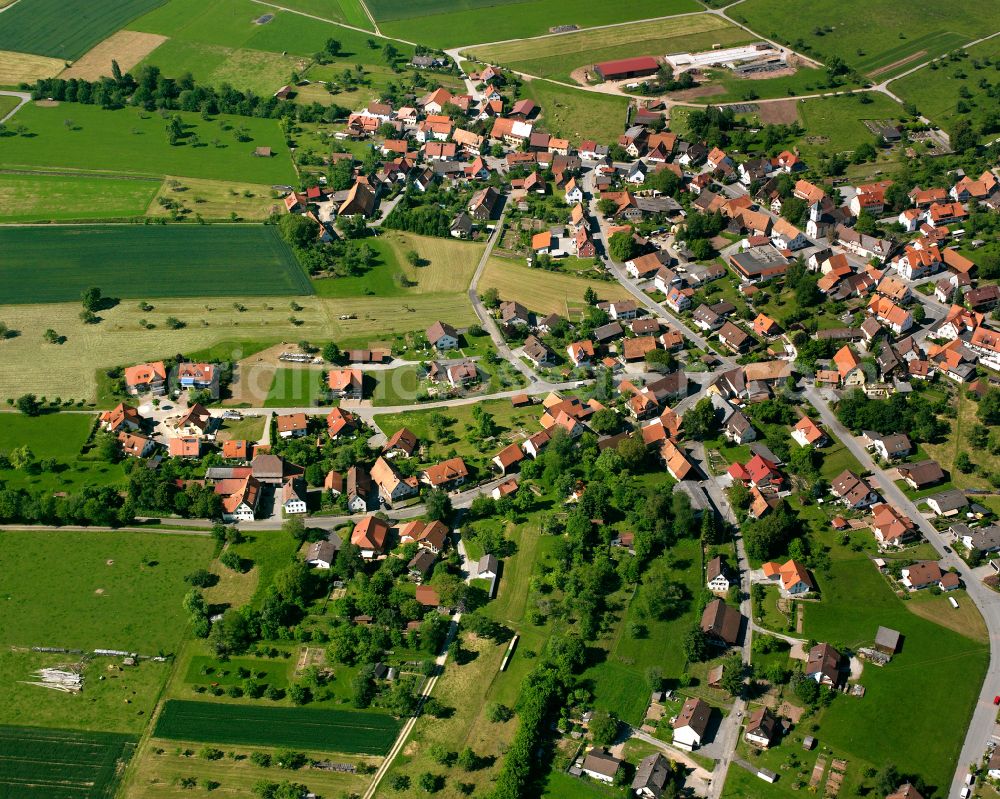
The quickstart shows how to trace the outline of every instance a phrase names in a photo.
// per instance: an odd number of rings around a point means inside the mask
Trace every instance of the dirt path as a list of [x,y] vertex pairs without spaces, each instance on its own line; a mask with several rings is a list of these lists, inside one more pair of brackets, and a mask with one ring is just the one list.
[[890,64],[867,73],[867,77],[876,77],[905,65],[927,54],[927,50],[921,50],[896,61]]

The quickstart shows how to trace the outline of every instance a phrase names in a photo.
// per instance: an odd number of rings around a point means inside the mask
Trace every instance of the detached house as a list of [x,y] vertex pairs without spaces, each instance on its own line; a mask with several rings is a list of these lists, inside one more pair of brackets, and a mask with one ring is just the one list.
[[791,436],[799,445],[803,447],[807,446],[822,447],[828,440],[824,431],[814,422],[808,416],[803,416],[795,426],[792,431]]
[[370,473],[372,482],[377,486],[379,494],[387,505],[391,505],[418,493],[419,488],[415,477],[403,477],[391,462],[384,457],[380,456],[373,465]]
[[677,747],[688,751],[692,751],[702,744],[708,729],[712,710],[710,705],[700,699],[694,698],[689,698],[685,702],[680,713],[672,722],[673,734],[673,744]]
[[389,524],[376,516],[367,516],[355,525],[351,538],[351,543],[359,548],[361,557],[367,560],[373,559],[385,552],[385,545],[389,530]]
[[293,413],[295,414],[278,415],[276,418],[276,426],[278,434],[281,438],[297,438],[306,435],[308,431],[308,417],[303,413]]
[[459,457],[451,458],[429,467],[422,472],[421,481],[435,488],[449,490],[465,482],[469,475],[469,471],[463,459]]
[[723,593],[728,592],[731,584],[728,576],[721,556],[717,556],[706,564],[706,583],[709,590],[716,593]]
[[458,346],[459,340],[457,331],[452,326],[440,321],[435,321],[426,331],[426,336],[430,345],[441,351],[456,349]]
[[165,393],[167,376],[163,362],[153,362],[129,367],[124,370],[124,377],[126,388],[129,394],[136,395],[146,393],[151,393],[155,395],[161,395]]

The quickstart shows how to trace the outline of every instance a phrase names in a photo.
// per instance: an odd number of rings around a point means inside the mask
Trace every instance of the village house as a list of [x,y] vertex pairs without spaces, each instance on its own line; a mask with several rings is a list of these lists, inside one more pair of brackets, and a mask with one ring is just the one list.
[[768,707],[762,706],[750,713],[747,719],[747,724],[744,737],[747,742],[755,746],[766,749],[780,739],[781,731],[780,723]]
[[719,597],[709,602],[703,611],[700,626],[702,631],[713,643],[724,647],[735,646],[739,641],[744,618],[738,610],[728,605]]
[[303,514],[307,513],[306,488],[304,480],[297,478],[289,478],[282,484],[281,499],[281,503],[284,515]]
[[391,458],[396,456],[409,457],[413,454],[416,449],[418,441],[416,435],[406,427],[402,427],[391,436],[383,446],[382,451],[386,458]]
[[449,490],[465,482],[469,475],[469,471],[463,459],[459,457],[454,457],[431,466],[421,472],[421,481],[434,488]]
[[864,479],[859,477],[849,470],[845,470],[831,481],[831,493],[844,504],[851,509],[860,509],[870,506],[879,500],[879,496]]
[[778,583],[783,594],[792,596],[812,592],[816,590],[815,584],[804,566],[792,559],[782,564],[771,562],[766,562],[761,567],[764,575],[767,580]]
[[602,749],[594,748],[588,752],[581,765],[581,771],[591,778],[607,784],[613,784],[621,765],[622,761]]
[[370,476],[372,482],[377,486],[379,494],[386,505],[391,506],[395,503],[405,499],[418,493],[419,487],[415,477],[403,477],[390,460],[384,457],[380,456],[371,467]]
[[806,678],[813,680],[819,684],[834,687],[838,685],[841,679],[841,672],[840,668],[841,656],[839,652],[827,643],[820,643],[809,650],[806,665],[804,672]]
[[411,520],[402,525],[399,529],[399,539],[401,544],[415,543],[422,548],[426,549],[435,554],[439,553],[445,548],[449,531],[448,527],[441,521],[425,522],[421,520]]
[[913,490],[920,490],[944,480],[946,476],[944,472],[936,461],[928,459],[914,463],[903,463],[897,467],[900,476]]
[[284,438],[297,438],[306,435],[308,431],[308,417],[303,413],[294,413],[276,416],[276,427],[279,437]]
[[445,351],[458,348],[459,339],[457,331],[450,325],[440,321],[435,321],[426,331],[426,336],[431,346],[441,351]]
[[119,403],[113,410],[102,412],[99,419],[102,429],[112,433],[134,432],[140,429],[144,420],[136,408]]
[[827,443],[828,438],[823,430],[807,416],[803,416],[792,430],[791,437],[802,447],[808,446],[821,447]]
[[361,370],[356,368],[332,369],[327,376],[327,385],[330,392],[335,398],[360,400],[363,395],[363,374]]
[[388,536],[389,526],[387,522],[373,515],[365,517],[355,525],[351,537],[351,544],[359,548],[362,559],[370,560],[384,554],[386,541]]
[[728,591],[731,584],[721,556],[716,556],[706,564],[706,583],[709,590],[715,593],[724,593]]
[[672,722],[673,736],[673,743],[676,747],[689,751],[693,751],[703,743],[708,729],[712,710],[711,706],[699,698],[688,698],[685,702],[680,713]]
[[127,367],[124,371],[124,377],[127,393],[134,395],[149,393],[156,395],[163,395],[166,390],[167,373],[163,362],[153,362]]
[[341,538],[334,532],[330,532],[327,537],[311,544],[307,550],[305,560],[307,564],[317,569],[326,570],[330,569],[334,563],[341,546]]
[[[254,476],[250,475],[242,479],[231,493],[226,493],[223,497],[223,520],[228,523],[254,521],[256,510],[260,495],[261,484]],[[218,493],[218,484],[216,488]]]

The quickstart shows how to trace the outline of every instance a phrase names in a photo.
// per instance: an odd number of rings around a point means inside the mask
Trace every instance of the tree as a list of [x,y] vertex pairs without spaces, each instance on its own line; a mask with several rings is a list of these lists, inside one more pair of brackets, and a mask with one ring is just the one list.
[[451,517],[452,511],[452,506],[450,498],[446,491],[439,489],[433,489],[426,495],[425,504],[426,514],[429,519],[433,521],[443,521]]
[[619,231],[611,236],[609,240],[609,253],[614,260],[621,263],[631,260],[635,255],[637,251],[637,246],[633,237],[629,231]]
[[295,540],[301,544],[306,540],[308,533],[303,520],[300,516],[292,516],[285,520],[282,526],[283,531],[292,536]]
[[610,217],[618,210],[618,203],[609,198],[603,198],[597,201],[597,208],[603,217]]
[[336,57],[340,54],[342,47],[341,42],[332,38],[326,40],[324,47],[324,51],[332,57]]
[[584,295],[584,299],[587,304],[593,306],[598,302],[598,297],[597,293],[592,286],[588,285],[585,291]]
[[307,249],[316,241],[319,230],[318,224],[310,218],[296,214],[287,214],[280,217],[278,223],[279,231],[282,237],[290,246],[302,249]]
[[977,410],[977,416],[981,423],[988,426],[993,426],[1000,425],[1000,390],[996,389],[990,389],[980,401]]
[[716,425],[716,411],[711,399],[706,397],[700,400],[684,417],[684,429],[688,436],[695,440],[702,440],[710,436]]
[[950,141],[953,149],[959,153],[974,149],[978,146],[978,137],[969,120],[965,118],[961,118],[956,121],[953,126],[950,137]]
[[956,468],[961,472],[967,474],[974,470],[974,465],[967,452],[962,451],[956,456],[955,463]]
[[325,344],[322,349],[322,356],[325,361],[329,363],[339,363],[342,357],[342,352],[338,345],[334,342],[330,341]]
[[696,623],[688,630],[683,640],[683,649],[688,660],[692,662],[699,662],[704,661],[708,657],[710,649],[708,640],[705,634]]
[[604,710],[595,710],[589,724],[589,731],[594,742],[599,746],[607,746],[612,744],[616,740],[619,723],[617,719]]
[[29,416],[38,416],[41,410],[41,404],[38,400],[35,394],[28,394],[18,397],[15,404],[18,410],[23,414]]
[[504,704],[496,703],[492,703],[487,708],[487,718],[492,723],[504,723],[510,720],[514,714],[512,710]]
[[589,425],[594,432],[603,435],[613,434],[618,428],[620,424],[620,420],[618,414],[613,410],[606,408],[596,411],[589,421]]
[[103,301],[101,288],[97,287],[90,287],[83,292],[82,297],[82,302],[84,309],[91,312],[95,312],[100,309]]
[[742,693],[744,686],[744,665],[740,653],[732,653],[726,657],[723,663],[723,675],[721,681],[721,687],[734,697],[738,696]]
[[428,793],[435,793],[441,790],[444,786],[445,780],[443,776],[429,772],[425,772],[419,776],[418,783],[421,789]]

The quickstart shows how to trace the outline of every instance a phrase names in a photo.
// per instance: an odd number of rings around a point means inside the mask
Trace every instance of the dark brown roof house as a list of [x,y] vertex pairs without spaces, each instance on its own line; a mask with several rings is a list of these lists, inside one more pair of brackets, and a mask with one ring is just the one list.
[[703,612],[701,623],[701,630],[715,642],[725,646],[732,646],[738,643],[743,619],[739,611],[729,606],[721,599],[717,598],[708,603]]

